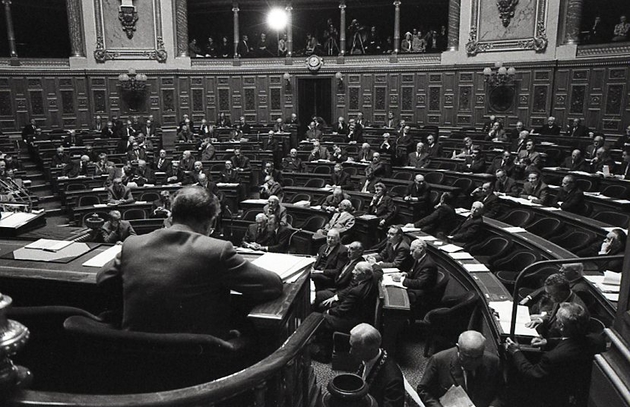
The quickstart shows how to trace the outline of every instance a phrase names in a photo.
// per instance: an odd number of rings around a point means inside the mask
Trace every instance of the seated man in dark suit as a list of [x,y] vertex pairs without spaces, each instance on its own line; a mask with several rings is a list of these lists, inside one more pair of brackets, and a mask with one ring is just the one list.
[[136,233],[129,221],[123,220],[121,218],[121,213],[116,210],[109,212],[110,220],[104,223],[101,229],[101,235],[103,243],[115,243],[119,244],[121,243],[130,236],[136,235]]
[[428,134],[426,138],[427,142],[425,145],[425,149],[429,155],[430,158],[438,158],[442,157],[442,147],[438,140],[437,142],[436,140],[436,136],[432,134]]
[[88,170],[89,158],[87,155],[83,155],[79,160],[73,160],[69,163],[63,168],[63,175],[68,176],[66,177],[73,178],[79,176],[79,175],[86,176],[88,175]]
[[368,392],[375,400],[379,407],[404,407],[405,401],[404,379],[401,370],[393,359],[389,357],[386,351],[380,348],[382,340],[381,335],[378,330],[365,322],[354,327],[350,332],[350,353],[362,361],[361,367],[357,373],[368,385]]
[[562,340],[552,348],[545,348],[537,363],[532,363],[524,353],[520,351],[520,347],[509,338],[506,339],[506,347],[518,372],[515,382],[517,387],[516,395],[525,405],[551,407],[586,406],[588,402],[593,356],[606,348],[602,339],[588,334],[587,329],[590,317],[588,311],[581,305],[574,303],[561,303],[556,316]]
[[208,192],[199,187],[187,187],[179,191],[173,203],[173,225],[139,237],[130,237],[123,244],[123,248],[110,269],[101,270],[97,276],[97,282],[107,293],[120,301],[119,307],[123,310],[122,329],[135,331],[161,333],[191,333],[215,335],[221,338],[230,338],[230,330],[238,328],[233,310],[230,304],[230,290],[238,291],[244,298],[256,302],[268,301],[279,297],[283,290],[281,279],[275,273],[253,265],[236,253],[230,242],[207,237],[217,206]]
[[342,300],[344,296],[351,287],[350,285],[353,277],[353,270],[359,262],[365,261],[363,255],[364,251],[362,243],[358,241],[355,241],[346,246],[348,259],[337,276],[334,282],[334,286],[321,290],[317,290],[314,304],[316,308],[326,309],[332,307],[334,303]]
[[407,224],[406,227],[412,227],[419,228],[423,231],[432,235],[446,237],[455,228],[458,218],[452,205],[453,195],[445,191],[440,198],[440,202],[432,213],[420,219],[414,223]]
[[506,174],[510,177],[513,175],[515,165],[510,150],[506,149],[499,155],[494,158],[490,166],[486,172],[494,175],[500,169],[504,170]]
[[350,174],[344,171],[342,164],[339,163],[334,166],[332,175],[331,176],[331,186],[336,187],[340,187],[345,190],[353,190],[354,186],[352,182]]
[[126,157],[127,163],[130,164],[136,164],[140,160],[146,160],[147,158],[145,150],[140,148],[139,144],[135,141],[132,145],[131,149],[127,152]]
[[584,159],[580,150],[575,148],[572,152],[571,156],[564,159],[561,167],[569,169],[571,171],[587,171],[588,167],[588,163]]
[[264,182],[261,186],[259,190],[261,199],[267,199],[272,196],[277,196],[280,200],[284,196],[284,192],[282,187],[279,183],[275,181],[273,177],[269,175],[267,175],[264,180]]
[[180,166],[180,162],[175,160],[171,164],[170,170],[166,172],[167,183],[171,184],[180,183],[184,183],[188,178],[185,173],[185,172]]
[[536,133],[543,135],[559,135],[561,130],[559,126],[555,123],[556,119],[555,117],[551,116],[547,119],[547,124],[544,125],[536,130]]
[[266,215],[262,213],[258,213],[255,218],[255,223],[248,226],[242,241],[242,246],[248,248],[252,248],[256,245],[261,245],[264,241],[267,229],[267,225],[268,219]]
[[368,193],[375,193],[376,184],[381,182],[379,178],[375,177],[374,172],[370,171],[369,167],[365,167],[365,176],[360,179],[359,184],[359,192]]
[[162,149],[159,152],[159,156],[158,158],[154,160],[154,163],[153,167],[154,171],[159,172],[169,173],[172,165],[171,160],[167,159],[167,154],[166,150]]
[[334,287],[336,280],[344,266],[348,262],[347,248],[341,244],[340,232],[336,229],[330,229],[326,236],[326,243],[319,248],[316,260],[312,267],[311,278],[315,285],[316,290],[321,290]]
[[284,253],[288,251],[290,237],[292,233],[289,227],[282,225],[277,217],[273,215],[268,215],[267,230],[265,237],[260,245],[252,247],[257,250],[261,250],[269,252]]
[[281,171],[275,169],[275,166],[273,162],[266,162],[263,169],[262,170],[259,179],[263,179],[263,180],[268,176],[272,176],[275,181],[282,185],[283,184],[283,180]]
[[518,187],[515,180],[512,178],[507,176],[506,172],[500,169],[496,171],[496,179],[494,187],[494,191],[497,193],[515,197],[518,196]]
[[[605,256],[620,255],[624,254],[627,236],[625,232],[620,228],[616,228],[608,232],[602,243],[596,242],[586,248],[581,250],[576,253],[579,257],[586,257]],[[621,272],[623,267],[623,259],[613,259],[606,261],[597,263],[598,265],[597,269],[602,272],[606,270]]]
[[465,331],[459,337],[456,347],[451,348],[433,355],[429,360],[423,376],[417,389],[418,394],[426,407],[441,407],[439,400],[452,386],[461,386],[476,407],[501,406],[499,398],[503,385],[503,378],[499,359],[496,355],[485,351],[485,338],[481,333],[474,331]]
[[582,120],[579,118],[575,118],[577,119],[573,119],[572,125],[569,126],[567,133],[568,136],[573,137],[580,137],[584,138],[589,137],[589,128],[586,126],[582,125]]
[[484,182],[481,187],[476,188],[471,194],[474,199],[484,204],[484,216],[492,218],[498,217],[501,213],[501,204],[499,199],[494,193],[494,186],[492,182]]
[[608,175],[615,174],[616,164],[615,160],[611,157],[608,149],[604,147],[597,148],[595,159],[594,157],[591,162],[590,173],[602,173],[606,174],[606,168],[607,166]]
[[123,204],[130,203],[134,202],[133,194],[132,196],[131,189],[122,184],[122,178],[117,178],[113,180],[113,181],[111,186],[107,188],[108,194],[108,203],[117,204]]
[[470,214],[458,227],[454,229],[448,237],[448,241],[452,243],[462,245],[465,247],[477,241],[481,238],[481,234],[483,226],[483,219],[484,207],[483,203],[479,201],[474,201],[471,206]]
[[152,202],[152,209],[149,217],[154,218],[168,218],[171,216],[172,202],[171,195],[168,190],[164,190],[160,192],[160,198]]
[[155,184],[156,180],[153,171],[147,165],[146,160],[138,160],[138,166],[136,170],[134,175],[133,180],[138,186],[143,186],[147,184]]
[[66,166],[71,160],[70,156],[66,153],[65,152],[64,147],[61,146],[56,149],[56,154],[52,157],[51,164],[51,168],[62,168]]
[[630,147],[626,147],[622,152],[622,160],[621,165],[617,168],[616,172],[616,176],[620,179],[630,180]]
[[321,145],[320,141],[317,139],[313,141],[313,147],[307,161],[327,160],[331,159],[330,158],[330,153],[326,147]]
[[236,170],[241,172],[250,170],[250,162],[249,158],[242,155],[241,153],[241,149],[237,147],[234,150],[234,154],[230,159],[233,165]]
[[571,175],[566,175],[562,181],[562,186],[556,197],[554,206],[559,207],[564,211],[580,214],[582,213],[584,206],[584,196],[583,192],[576,184],[575,178]]
[[374,186],[375,194],[368,208],[368,214],[375,215],[379,220],[379,227],[383,228],[391,224],[397,213],[397,209],[391,197],[387,195],[387,187],[381,182],[377,182]]
[[417,174],[414,179],[414,181],[408,185],[405,195],[403,199],[408,202],[411,202],[413,206],[413,213],[414,219],[418,219],[428,215],[432,210],[431,200],[430,198],[431,186],[425,182],[424,176],[421,174]]
[[419,141],[416,145],[416,151],[408,154],[408,159],[407,161],[409,166],[417,168],[423,168],[427,166],[430,162],[430,158],[429,153],[425,149],[425,144]]
[[544,183],[541,179],[541,174],[536,171],[528,174],[528,181],[524,183],[524,187],[520,194],[521,198],[527,199],[534,203],[542,204],[543,205],[547,205],[550,197],[547,184]]
[[282,163],[284,171],[293,172],[305,172],[305,166],[301,159],[298,156],[297,149],[294,148],[290,150],[289,157],[284,158]]
[[393,226],[389,228],[387,235],[387,243],[385,246],[379,253],[368,256],[368,261],[376,263],[383,268],[397,268],[402,271],[408,271],[410,268],[413,261],[410,252],[409,245],[405,238],[401,227]]
[[379,145],[379,149],[378,152],[382,154],[388,154],[391,156],[395,155],[396,150],[395,148],[395,144],[391,139],[391,135],[388,133],[384,133],[383,136],[383,142]]
[[430,256],[427,252],[427,243],[421,239],[417,239],[412,242],[410,248],[411,252],[412,266],[409,272],[397,274],[392,274],[393,281],[401,283],[407,290],[411,304],[416,307],[421,306],[423,297],[434,288],[437,282],[438,273],[437,266]]
[[327,196],[321,206],[325,210],[329,212],[334,212],[339,211],[339,206],[343,200],[350,200],[350,195],[344,192],[341,187],[338,186],[333,188],[331,195]]

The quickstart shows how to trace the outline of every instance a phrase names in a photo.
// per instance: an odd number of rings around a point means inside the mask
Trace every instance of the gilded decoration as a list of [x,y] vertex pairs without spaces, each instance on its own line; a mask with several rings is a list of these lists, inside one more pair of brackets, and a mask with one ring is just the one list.
[[497,6],[503,26],[508,27],[512,18],[514,17],[516,5],[517,5],[519,0],[497,0]]
[[[512,51],[519,50],[533,50],[536,52],[544,52],[548,45],[548,39],[546,33],[546,18],[547,0],[529,0],[534,6],[532,17],[536,19],[532,32],[524,36],[525,28],[514,22],[508,29],[504,20],[505,35],[490,35],[487,33],[480,33],[479,28],[482,22],[482,18],[480,10],[481,6],[481,0],[472,0],[471,26],[469,34],[469,40],[466,46],[466,51],[469,56],[474,56],[482,52]],[[511,1],[498,1],[497,4],[501,10],[500,3],[513,3],[514,7],[518,1],[513,0]],[[527,21],[525,11],[523,16],[519,16],[519,22],[526,23]],[[506,15],[512,19],[514,16],[514,9]],[[497,28],[493,26],[493,30],[492,34],[498,34]],[[489,21],[484,19],[485,24]],[[511,32],[511,36],[506,34]]]

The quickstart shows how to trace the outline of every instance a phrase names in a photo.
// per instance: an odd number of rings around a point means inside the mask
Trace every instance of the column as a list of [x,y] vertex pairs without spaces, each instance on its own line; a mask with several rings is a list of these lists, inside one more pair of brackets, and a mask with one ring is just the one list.
[[71,43],[71,57],[84,57],[86,56],[84,35],[82,22],[83,20],[81,2],[81,0],[67,0],[66,4],[67,8],[70,41]]
[[449,8],[448,31],[448,50],[453,51],[458,50],[459,46],[460,15],[461,0],[449,0]]
[[397,0],[393,4],[395,7],[394,34],[393,39],[394,42],[393,47],[393,53],[398,55],[400,44],[400,9],[401,1]]
[[238,48],[240,32],[239,25],[239,20],[238,11],[239,13],[238,3],[234,2],[233,5],[232,12],[233,10],[233,26],[234,48],[234,58],[238,58]]
[[177,55],[180,57],[189,57],[188,48],[188,35],[187,4],[187,0],[176,0],[175,4],[176,10],[176,25],[177,47]]
[[15,37],[12,17],[11,10],[11,0],[2,0],[3,5],[4,4],[6,20],[8,41],[9,39],[10,57],[13,58],[18,58],[16,47],[16,42]]
[[568,0],[567,10],[566,14],[565,25],[565,44],[579,44],[580,36],[580,26],[582,15],[583,0]]
[[287,5],[285,9],[285,10],[287,14],[287,57],[292,57],[293,45],[292,19],[292,11],[293,9],[291,5]]
[[340,9],[340,56],[344,56],[346,52],[346,7],[345,0],[341,0],[339,7]]

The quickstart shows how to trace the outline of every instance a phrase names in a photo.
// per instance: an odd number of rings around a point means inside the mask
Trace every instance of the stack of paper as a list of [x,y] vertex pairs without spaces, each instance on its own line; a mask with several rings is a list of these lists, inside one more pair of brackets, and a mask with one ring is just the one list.
[[392,286],[401,288],[406,289],[400,281],[396,282],[397,281],[393,281],[392,276],[388,274],[384,274],[382,280],[382,285],[385,286]]
[[42,250],[52,252],[57,252],[74,243],[73,241],[62,241],[46,239],[40,239],[36,241],[29,244],[23,247],[29,249]]
[[448,253],[452,253],[457,252],[463,250],[463,248],[454,244],[447,244],[445,245],[440,247],[439,249]]
[[114,245],[91,259],[82,264],[83,266],[88,267],[100,268],[104,266],[109,262],[115,258],[118,253],[122,250],[122,245]]
[[522,233],[527,231],[524,228],[520,227],[506,227],[502,229],[509,233]]
[[[510,334],[510,328],[512,315],[513,301],[489,301],[489,307],[495,310],[498,315],[499,322],[504,334]],[[517,312],[515,330],[515,335],[526,336],[537,336],[538,334],[536,330],[525,326],[526,323],[530,322],[529,309],[525,306],[521,305],[517,305]]]
[[450,257],[456,260],[469,260],[473,259],[473,257],[470,253],[461,251],[459,252],[455,252],[449,253]]
[[255,260],[251,263],[274,272],[280,276],[285,283],[292,277],[307,266],[313,263],[316,259],[308,257],[302,257],[278,253],[267,253]]

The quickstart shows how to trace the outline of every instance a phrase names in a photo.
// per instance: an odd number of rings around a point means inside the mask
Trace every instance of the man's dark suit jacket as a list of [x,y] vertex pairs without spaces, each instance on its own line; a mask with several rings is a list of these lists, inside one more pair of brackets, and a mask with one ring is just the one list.
[[521,192],[521,198],[528,198],[528,196],[534,196],[538,198],[541,202],[541,204],[546,205],[549,199],[549,192],[548,185],[541,181],[538,181],[538,184],[534,187],[532,183],[528,182],[525,182],[523,188]]
[[214,239],[192,231],[184,225],[175,224],[169,228],[159,230],[140,236],[131,236],[125,240],[121,252],[110,269],[102,269],[97,276],[97,283],[118,299],[123,310],[122,328],[126,330],[161,333],[197,333],[226,337],[231,326],[230,293],[232,289],[255,301],[263,301],[277,298],[282,292],[282,282],[276,274],[249,263],[236,253],[230,242]]
[[575,127],[571,126],[568,130],[567,135],[571,137],[581,137],[585,138],[589,136],[589,128],[583,125],[579,125]]
[[397,212],[397,208],[394,203],[391,197],[384,195],[380,198],[380,202],[377,198],[377,202],[373,205],[374,199],[370,204],[368,210],[368,214],[376,215],[379,219],[384,220],[386,224],[390,224],[395,216]]
[[51,162],[52,169],[53,168],[61,166],[65,166],[71,162],[71,160],[70,156],[64,153],[64,154],[60,156],[60,155],[56,154],[52,157]]
[[408,271],[411,267],[413,260],[410,253],[410,248],[408,242],[404,239],[394,248],[390,240],[384,248],[380,251],[376,257],[378,261],[383,261],[380,265],[383,268],[390,268],[395,267],[403,271]]
[[403,375],[400,369],[392,358],[388,355],[384,362],[382,362],[383,354],[381,355],[368,374],[366,378],[366,382],[369,388],[369,394],[376,400],[378,407],[403,407],[405,396]]
[[449,205],[442,204],[429,215],[415,222],[414,226],[417,228],[421,228],[426,232],[434,235],[440,233],[447,235],[455,228],[458,219],[453,208]]
[[504,183],[498,181],[500,180],[495,181],[494,190],[497,192],[504,193],[510,196],[518,197],[518,187],[514,179],[507,177]]
[[325,314],[324,315],[326,329],[332,332],[337,331],[349,333],[351,329],[359,323],[368,322],[373,323],[375,309],[378,292],[378,284],[375,277],[374,279],[363,280],[346,292],[343,298]]
[[582,158],[574,162],[572,158],[573,157],[566,157],[562,164],[562,168],[566,168],[572,171],[587,171],[588,169],[588,163]]
[[235,155],[233,156],[232,156],[230,160],[235,168],[238,169],[249,169],[250,167],[250,159],[242,155],[238,157]]
[[122,184],[121,189],[116,189],[113,185],[107,188],[108,196],[108,202],[113,202],[117,200],[124,199],[127,204],[134,201],[131,190],[130,188],[123,185]]
[[576,187],[569,192],[567,192],[561,188],[558,193],[556,197],[555,206],[558,206],[558,202],[562,202],[560,208],[564,211],[580,214],[583,212],[584,206],[584,195],[582,190]]
[[264,239],[263,246],[268,246],[268,252],[286,253],[288,251],[289,241],[292,232],[290,228],[281,225],[277,230],[272,232],[268,231],[267,232]]
[[424,183],[419,187],[414,181],[407,186],[405,196],[410,196],[413,198],[418,198],[418,202],[412,202],[414,209],[414,215],[421,216],[425,216],[430,213],[432,209],[431,204],[431,187],[428,183]]
[[570,338],[560,341],[553,349],[543,352],[541,359],[537,364],[532,364],[526,357],[523,352],[516,352],[512,355],[515,366],[521,377],[526,380],[520,383],[526,384],[526,389],[523,393],[532,398],[529,405],[534,405],[544,407],[560,407],[579,406],[583,407],[587,405],[592,362],[597,345],[588,338]]
[[430,162],[430,156],[427,152],[423,153],[422,152],[419,157],[417,152],[413,152],[408,154],[408,165],[417,168],[423,168],[429,164]]
[[292,159],[291,157],[288,157],[284,158],[282,163],[284,171],[295,172],[304,172],[305,170],[305,166],[300,158],[298,158]]
[[328,255],[325,254],[329,245],[324,244],[319,248],[317,257],[313,267],[316,270],[322,270],[325,276],[332,278],[334,280],[338,276],[342,269],[348,261],[347,247],[340,243],[332,249]]
[[550,126],[546,124],[536,130],[536,133],[543,135],[559,135],[561,130],[559,126],[558,125],[554,123],[554,124]]
[[63,174],[71,178],[76,177],[80,175],[88,175],[88,164],[81,161],[83,160],[73,160],[65,166],[63,170]]
[[435,157],[440,158],[438,157],[442,157],[442,145],[436,142],[431,146],[430,147],[427,143],[425,146],[425,150],[431,158]]
[[264,228],[259,233],[258,229],[258,225],[254,223],[254,224],[249,225],[247,229],[243,238],[243,242],[251,243],[255,242],[256,243],[262,244],[264,241],[266,233],[266,228]]
[[457,348],[451,348],[431,356],[429,360],[423,376],[417,390],[420,397],[426,407],[441,407],[439,400],[452,385],[458,385],[464,388],[469,397],[476,407],[487,407],[491,405],[496,406],[500,405],[497,399],[503,383],[502,372],[499,365],[499,357],[485,351],[481,364],[475,372],[474,380],[468,379],[468,389],[464,385],[464,376],[457,353]]
[[413,261],[412,267],[406,278],[403,281],[403,286],[407,287],[407,290],[411,303],[414,304],[434,288],[437,282],[438,272],[437,266],[429,255],[425,254],[419,261]]
[[146,166],[143,172],[140,168],[136,169],[133,179],[137,184],[138,186],[142,186],[146,184],[155,184],[156,180],[155,175],[152,169]]
[[480,232],[482,231],[483,223],[483,216],[478,216],[476,217],[468,217],[456,228],[451,233],[453,241],[457,242],[461,242],[469,244],[471,243],[476,239],[480,237]]
[[154,160],[154,170],[158,172],[163,172],[167,174],[171,173],[172,164],[171,160],[165,158],[161,165],[159,165],[159,158]]
[[332,132],[345,135],[346,134],[348,133],[348,127],[346,123],[345,122],[341,123],[337,122],[332,126]]
[[127,150],[126,156],[127,160],[131,162],[141,160],[145,160],[146,162],[147,156],[145,150],[141,148],[141,149],[138,150],[138,154],[136,155],[135,151],[132,149],[128,151]]
[[331,185],[341,186],[340,187],[345,190],[353,190],[354,186],[352,182],[350,174],[346,173],[345,171],[341,171],[339,174],[333,173],[331,176]]

